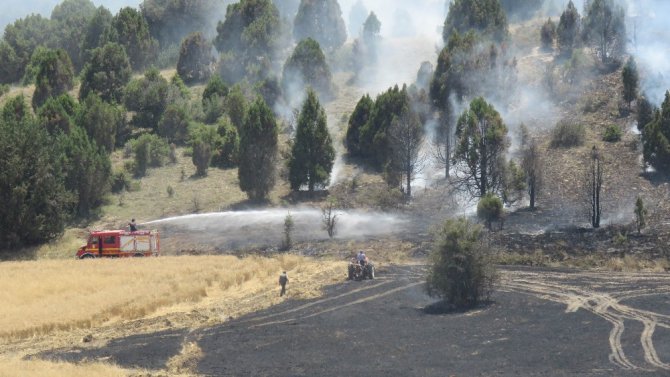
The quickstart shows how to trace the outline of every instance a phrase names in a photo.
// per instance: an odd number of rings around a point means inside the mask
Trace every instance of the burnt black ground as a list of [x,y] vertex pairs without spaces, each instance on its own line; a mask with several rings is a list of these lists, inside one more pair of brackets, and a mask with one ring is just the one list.
[[[625,321],[621,341],[626,357],[635,365],[635,369],[623,369],[609,360],[611,323],[584,309],[566,313],[566,305],[504,288],[496,292],[491,304],[468,312],[443,314],[427,314],[424,309],[435,301],[423,293],[423,267],[403,266],[380,271],[375,281],[347,282],[329,287],[323,297],[309,301],[296,301],[290,300],[273,308],[188,334],[184,331],[145,334],[116,340],[99,349],[76,348],[45,353],[39,357],[75,361],[105,358],[122,366],[160,369],[168,359],[178,353],[185,338],[196,340],[204,355],[196,367],[199,374],[209,376],[345,376],[362,374],[374,376],[669,376],[670,371],[646,364],[640,337],[643,327],[639,322]],[[666,292],[635,297],[626,304],[663,311],[660,316],[669,316]],[[660,361],[670,362],[670,331],[659,324],[652,338]],[[599,286],[582,275],[567,274],[570,285],[593,289],[612,290],[609,286]],[[642,285],[652,289],[668,283],[662,276],[657,279],[645,279]],[[633,279],[628,286],[618,282],[617,291],[635,290],[640,282]],[[666,302],[659,309],[653,306],[659,299]]]

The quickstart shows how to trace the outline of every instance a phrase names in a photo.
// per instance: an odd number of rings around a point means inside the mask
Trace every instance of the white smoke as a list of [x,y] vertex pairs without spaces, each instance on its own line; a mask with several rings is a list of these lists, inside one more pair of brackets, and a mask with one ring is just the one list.
[[[246,245],[279,245],[282,239],[285,219],[289,212],[294,222],[293,241],[328,240],[328,235],[323,226],[321,210],[306,208],[279,208],[255,210],[220,212],[172,217],[149,222],[141,225],[156,227],[174,239],[183,238],[197,244],[213,247],[238,247]],[[343,240],[350,240],[393,235],[407,228],[408,220],[398,215],[385,213],[337,210],[337,214],[334,239]]]

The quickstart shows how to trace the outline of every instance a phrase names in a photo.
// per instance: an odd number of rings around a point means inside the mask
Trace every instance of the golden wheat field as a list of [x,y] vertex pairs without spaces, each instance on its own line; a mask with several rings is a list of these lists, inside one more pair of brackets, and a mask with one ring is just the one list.
[[[41,376],[116,376],[129,374],[113,365],[99,364],[74,365],[20,359],[25,355],[65,343],[81,340],[81,334],[93,333],[102,338],[112,338],[126,333],[125,324],[134,322],[133,331],[142,331],[142,326],[146,324],[146,330],[155,330],[155,318],[169,319],[171,327],[189,327],[209,325],[270,306],[284,300],[277,295],[277,275],[285,269],[290,276],[289,298],[301,299],[318,296],[324,286],[343,279],[346,269],[344,262],[321,261],[288,254],[269,258],[254,256],[243,258],[232,256],[195,256],[86,260],[51,260],[8,262],[0,263],[0,283],[3,287],[0,295],[0,357],[0,376],[30,375]],[[191,320],[197,312],[197,321]]]

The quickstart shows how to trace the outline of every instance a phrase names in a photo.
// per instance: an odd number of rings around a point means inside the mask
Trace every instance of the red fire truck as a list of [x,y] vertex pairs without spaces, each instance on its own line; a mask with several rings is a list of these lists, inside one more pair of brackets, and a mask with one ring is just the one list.
[[158,256],[160,247],[159,234],[157,230],[141,230],[137,231],[115,230],[105,230],[103,231],[91,231],[88,238],[87,244],[83,246],[77,251],[76,256],[80,259],[102,257],[135,257]]

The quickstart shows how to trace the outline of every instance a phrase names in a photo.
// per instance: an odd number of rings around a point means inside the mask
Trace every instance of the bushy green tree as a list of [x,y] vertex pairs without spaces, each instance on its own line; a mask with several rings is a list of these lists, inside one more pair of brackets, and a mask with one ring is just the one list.
[[82,101],[81,106],[76,116],[76,124],[85,130],[91,139],[108,153],[113,151],[115,145],[120,145],[119,141],[125,130],[125,111],[120,106],[111,104],[104,102],[96,93],[91,93]]
[[207,80],[211,74],[213,58],[212,55],[212,46],[205,38],[202,33],[197,32],[188,35],[181,44],[179,58],[177,65],[177,71],[180,77],[188,84],[200,82]]
[[142,177],[146,175],[146,172],[149,167],[159,167],[164,165],[169,153],[169,147],[166,141],[156,135],[150,134],[144,134],[134,141],[132,144],[134,155],[134,173],[136,177]]
[[503,203],[501,199],[492,193],[488,193],[480,199],[477,205],[477,217],[484,221],[488,230],[492,230],[492,223],[496,221],[500,220],[503,214]]
[[103,36],[106,30],[111,27],[113,15],[108,9],[103,6],[99,6],[95,11],[95,12],[89,21],[87,25],[81,41],[80,54],[80,60],[84,65],[91,59],[93,50],[102,46],[105,42]]
[[213,96],[217,96],[221,98],[225,98],[228,95],[229,89],[226,85],[222,80],[220,76],[215,75],[210,78],[203,92],[202,97],[203,102],[208,99],[212,98]]
[[456,136],[456,147],[453,158],[455,167],[460,171],[460,184],[462,188],[467,190],[473,197],[483,197],[489,193],[497,193],[501,191],[504,177],[505,157],[509,142],[507,134],[507,128],[500,115],[493,106],[480,97],[471,101],[469,108],[462,113],[457,121]]
[[166,108],[160,119],[157,130],[159,135],[165,138],[170,142],[181,145],[186,142],[188,135],[188,129],[190,118],[186,109],[182,106],[175,104],[169,104]]
[[349,154],[352,156],[359,156],[363,154],[360,148],[360,131],[367,123],[370,117],[374,104],[374,102],[368,94],[365,94],[359,101],[349,119],[347,131],[345,139],[345,145]]
[[60,163],[62,164],[65,177],[65,187],[73,193],[77,199],[75,213],[79,216],[86,216],[90,214],[91,210],[103,203],[104,196],[110,191],[111,162],[105,150],[88,137],[87,132],[80,127],[73,127],[68,134],[61,133],[58,137],[58,142],[60,149]]
[[360,130],[359,135],[359,149],[362,157],[372,163],[372,165],[380,169],[387,165],[391,158],[390,137],[389,132],[394,117],[400,116],[403,110],[410,106],[409,98],[406,87],[401,88],[394,86],[377,97],[368,121]]
[[23,78],[21,80],[21,84],[26,86],[31,84],[35,84],[35,80],[40,69],[44,62],[48,56],[53,50],[48,48],[44,46],[38,46],[33,52],[31,56],[30,61],[27,67],[25,67]]
[[330,70],[326,62],[325,56],[321,50],[318,42],[310,38],[300,42],[284,65],[282,83],[285,92],[290,93],[298,91],[302,92],[306,87],[310,86],[317,91],[325,95],[330,95],[332,91],[331,74]]
[[[61,166],[57,162],[59,158],[59,150],[45,129],[30,117],[3,117],[0,121],[0,183],[0,199],[3,203],[0,207],[0,249],[15,251],[22,246],[33,245],[51,240],[62,234],[68,212],[72,199],[65,188]],[[12,113],[15,109],[8,109],[6,104],[2,114]]]
[[160,73],[157,69],[153,68],[146,71],[144,77],[132,80],[126,87],[124,93],[124,102],[127,109],[135,112],[132,122],[136,127],[157,130],[159,122],[168,104],[168,99],[169,83]]
[[643,153],[645,161],[653,166],[658,170],[662,172],[666,172],[670,170],[670,91],[665,93],[665,98],[660,110],[657,110],[654,114],[653,120],[646,125],[642,134],[643,144]]
[[147,22],[139,11],[130,7],[124,7],[112,18],[111,27],[107,29],[104,37],[105,41],[117,43],[123,46],[128,57],[132,68],[136,71],[141,71],[152,64],[156,59],[158,51],[158,42],[151,36]]
[[248,109],[248,105],[247,100],[240,85],[234,85],[231,89],[228,95],[225,99],[225,110],[233,125],[239,130],[243,127]]
[[59,49],[48,51],[44,59],[40,63],[36,78],[36,85],[32,100],[33,107],[36,109],[46,102],[49,97],[55,97],[72,89],[74,84],[74,76],[73,67],[69,57],[65,50]]
[[72,97],[67,94],[64,94],[57,97],[50,97],[37,111],[38,119],[43,126],[47,129],[50,135],[55,135],[62,132],[68,134],[75,125],[75,117],[79,109],[79,105]]
[[293,32],[295,40],[300,41],[309,38],[316,40],[322,46],[326,49],[333,49],[338,48],[343,45],[347,38],[346,27],[342,18],[341,10],[337,0],[302,0],[295,19],[294,24]]
[[200,124],[192,127],[189,136],[189,144],[192,149],[192,161],[196,168],[196,175],[200,177],[207,176],[207,172],[212,160],[213,155],[217,144],[221,144],[219,135],[217,132],[217,128],[212,126]]
[[101,97],[105,102],[120,102],[123,95],[123,89],[130,79],[132,73],[127,55],[121,45],[114,43],[107,43],[103,47],[94,49],[90,60],[83,70],[79,95],[80,100],[86,98],[90,93],[94,93]]
[[225,6],[231,1],[221,0],[145,0],[140,3],[141,13],[147,21],[151,35],[159,42],[161,47],[178,44],[189,34],[193,32],[203,32],[206,36],[215,34],[216,23],[225,17]]
[[5,122],[12,123],[20,123],[28,119],[32,119],[32,114],[26,103],[25,98],[22,93],[20,95],[13,97],[9,98],[5,103],[2,109],[2,118]]
[[57,39],[56,46],[65,50],[72,61],[75,72],[79,72],[85,63],[82,59],[82,41],[86,35],[89,24],[97,12],[95,6],[91,0],[63,0],[61,3],[55,6],[51,14],[51,18],[52,28],[54,33],[53,38]]
[[3,40],[0,43],[0,60],[3,64],[0,64],[0,84],[8,84],[17,81],[21,77],[20,74],[22,68],[22,63],[11,45]]
[[624,100],[628,103],[629,109],[632,101],[636,99],[638,94],[639,76],[636,63],[633,57],[630,57],[624,67],[622,71],[623,92],[623,96]]
[[457,308],[465,308],[474,306],[483,300],[487,300],[492,292],[497,276],[494,266],[488,254],[488,249],[483,241],[481,227],[471,223],[465,219],[447,220],[435,234],[430,259],[430,265],[426,283],[427,292],[432,296],[441,298],[448,304]]
[[238,176],[241,190],[245,192],[251,200],[264,200],[276,183],[276,161],[278,149],[278,128],[274,114],[260,96],[251,104],[243,126],[240,130],[240,150]]
[[39,46],[48,46],[49,42],[52,37],[52,26],[49,20],[37,14],[33,14],[18,20],[13,23],[6,26],[4,32],[3,39],[12,49],[16,57],[16,77],[11,77],[5,82],[16,82],[24,75],[24,71],[28,64],[35,49]]
[[570,0],[566,8],[561,15],[557,29],[557,35],[558,47],[561,54],[565,56],[570,56],[574,47],[578,45],[581,26],[581,16],[571,0]]
[[489,36],[497,41],[502,41],[508,37],[508,25],[506,15],[500,4],[500,0],[455,0],[450,4],[448,14],[444,24],[443,33],[443,39],[446,43],[453,32],[465,33],[471,30],[475,30]]
[[625,51],[626,38],[625,19],[625,14],[624,9],[613,0],[591,0],[586,5],[586,12],[583,25],[584,38],[593,49],[600,60],[603,64],[607,64],[611,62],[617,62]]
[[238,129],[226,118],[222,118],[218,121],[217,132],[219,136],[219,141],[215,146],[212,158],[212,165],[221,168],[231,168],[237,166],[239,158],[240,139]]
[[288,164],[289,170],[289,180],[292,190],[297,191],[306,184],[310,193],[318,187],[322,187],[328,184],[335,157],[335,152],[327,126],[327,117],[314,91],[308,90],[307,96],[300,113],[297,124],[296,135],[292,148],[291,157]]
[[265,77],[270,70],[270,59],[282,41],[282,35],[283,31],[277,8],[270,0],[243,0],[228,6],[225,20],[217,25],[217,36],[214,41],[214,46],[222,54],[219,64],[219,70],[226,82],[234,83],[246,76],[254,80]]

